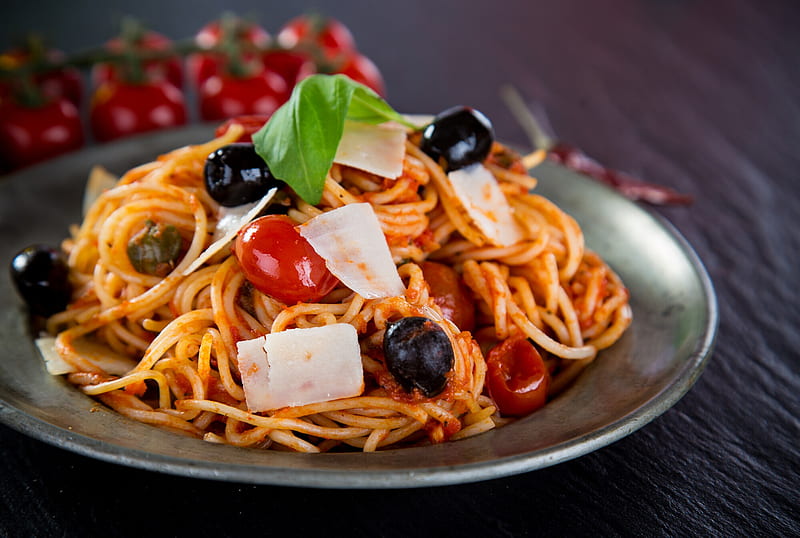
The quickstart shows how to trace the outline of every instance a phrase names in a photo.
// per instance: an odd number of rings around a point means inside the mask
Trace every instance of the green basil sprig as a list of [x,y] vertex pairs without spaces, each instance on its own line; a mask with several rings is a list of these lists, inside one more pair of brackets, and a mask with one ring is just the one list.
[[327,173],[332,165],[343,131],[345,120],[357,121],[372,124],[394,121],[416,129],[371,89],[343,75],[334,75],[313,75],[300,82],[294,89],[289,101],[276,111],[263,128],[253,135],[253,142],[257,153],[264,159],[273,175],[286,183],[307,203],[318,204],[321,198]]

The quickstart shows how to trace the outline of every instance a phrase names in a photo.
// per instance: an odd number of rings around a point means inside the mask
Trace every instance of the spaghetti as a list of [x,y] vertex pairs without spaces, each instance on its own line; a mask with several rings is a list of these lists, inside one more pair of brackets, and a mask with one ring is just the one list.
[[[369,203],[378,218],[405,289],[401,296],[368,300],[341,284],[318,302],[288,305],[250,286],[230,248],[222,249],[193,272],[185,272],[210,244],[221,208],[203,187],[203,166],[208,154],[238,139],[242,129],[234,125],[223,135],[206,144],[178,149],[125,173],[114,187],[98,197],[64,245],[74,290],[69,308],[48,318],[47,331],[56,336],[56,351],[72,368],[68,381],[127,417],[216,443],[305,452],[356,449],[366,451],[459,439],[478,434],[507,422],[486,389],[486,348],[513,337],[526,337],[541,351],[551,378],[550,397],[562,390],[602,349],[612,345],[632,321],[627,290],[617,276],[596,254],[586,249],[578,223],[548,200],[530,191],[536,184],[509,150],[495,143],[485,165],[495,178],[523,228],[523,239],[512,246],[494,247],[474,237],[481,234],[463,210],[443,168],[419,149],[414,133],[408,136],[402,174],[395,181],[335,163],[330,170],[320,204],[313,206],[287,192],[287,216],[298,225],[330,210],[354,203]],[[362,395],[257,413],[248,411],[237,359],[237,341],[296,328],[318,327],[335,323],[351,324],[358,333],[365,383]],[[445,390],[432,398],[403,390],[389,373],[380,349],[388,326],[398,318],[424,316],[440,326],[452,344],[454,359]],[[161,274],[143,274],[132,265],[127,247],[152,222],[177,229],[182,244],[180,260]],[[447,317],[421,267],[431,260],[455,269],[466,285],[476,321],[471,330],[462,330]],[[85,344],[100,345],[103,364],[84,352]]]

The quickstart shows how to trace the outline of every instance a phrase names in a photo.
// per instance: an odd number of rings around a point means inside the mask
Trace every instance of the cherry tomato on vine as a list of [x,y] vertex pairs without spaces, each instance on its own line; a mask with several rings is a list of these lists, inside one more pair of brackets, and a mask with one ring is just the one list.
[[367,57],[359,53],[353,53],[347,57],[344,63],[334,70],[334,73],[341,73],[356,81],[369,87],[382,96],[386,95],[384,80],[377,66]]
[[83,84],[80,73],[77,69],[68,67],[41,74],[36,77],[37,83],[41,89],[44,95],[53,98],[60,97],[64,97],[77,107],[79,107],[81,103],[83,92]]
[[234,244],[234,253],[246,278],[257,289],[287,304],[317,301],[333,290],[338,283],[338,279],[327,269],[325,262],[297,230],[293,222],[288,217],[279,215],[267,215],[254,220],[239,232]]
[[224,35],[224,29],[225,25],[230,25],[234,30],[236,34],[234,38],[257,47],[265,47],[271,42],[271,36],[265,29],[256,23],[235,17],[230,20],[222,19],[208,23],[196,34],[195,39],[196,44],[200,47],[209,49],[218,45],[222,42]]
[[431,295],[445,317],[451,321],[462,331],[472,331],[475,326],[475,310],[474,303],[471,299],[469,290],[462,281],[460,276],[454,269],[447,265],[429,261],[425,261],[420,265],[425,279],[429,286]]
[[98,141],[107,141],[134,134],[170,127],[184,125],[187,120],[186,108],[182,92],[169,82],[161,80],[141,83],[127,83],[111,81],[102,84],[95,92],[92,99],[90,111],[90,120],[92,132]]
[[26,106],[12,102],[5,102],[0,107],[0,167],[14,169],[29,165],[81,147],[84,141],[82,126],[78,109],[64,97],[51,100],[40,106]]
[[[34,73],[33,82],[43,96],[51,99],[66,98],[76,106],[80,107],[83,91],[83,83],[80,73],[76,68],[69,66],[64,66]],[[37,45],[32,44],[27,48],[21,48],[8,51],[0,55],[0,69],[16,69],[33,63],[44,62],[51,64],[57,64],[63,61],[65,55],[60,51],[53,49],[45,50],[39,49]],[[0,99],[10,99],[16,91],[14,80],[1,80],[0,85]]]
[[283,79],[275,73],[264,71],[252,75],[240,77],[229,75],[215,75],[204,81],[199,90],[199,98],[200,114],[203,120],[222,120],[241,115],[270,115],[289,99],[290,91]]
[[301,15],[291,20],[285,24],[278,34],[276,39],[281,46],[288,49],[298,47],[321,51],[323,59],[331,60],[355,52],[356,48],[353,36],[349,29],[342,23],[336,19],[314,15]]
[[263,127],[270,117],[269,115],[243,115],[230,118],[218,126],[215,131],[215,137],[221,137],[233,125],[239,125],[243,127],[244,131],[240,137],[234,142],[245,142],[252,143],[252,135]]
[[219,20],[213,21],[204,26],[195,36],[195,44],[202,49],[208,49],[208,52],[200,52],[192,54],[187,58],[187,71],[189,79],[196,87],[201,86],[204,81],[213,76],[225,73],[228,63],[225,52],[213,51],[211,49],[233,45],[241,50],[235,52],[241,55],[240,62],[251,62],[257,59],[258,55],[256,51],[247,49],[262,49],[268,46],[271,40],[269,33],[257,24],[237,17],[228,17]]
[[261,61],[266,69],[276,73],[282,77],[290,89],[294,87],[300,81],[316,72],[316,65],[308,54],[298,51],[289,51],[275,50],[264,53],[261,57]]
[[507,416],[524,416],[540,408],[545,404],[550,381],[549,373],[540,354],[527,338],[521,335],[507,339],[490,351],[486,360],[487,366],[486,383],[489,394],[497,404],[501,414]]
[[[109,52],[118,54],[131,53],[142,58],[142,63],[141,67],[147,80],[166,80],[177,88],[182,88],[183,82],[183,71],[181,59],[177,54],[168,54],[172,49],[172,40],[156,32],[147,30],[133,22],[128,28],[123,27],[123,35],[112,39],[106,43],[105,47]],[[126,72],[127,66],[125,62],[117,64],[105,62],[96,64],[92,70],[92,80],[95,87],[109,81],[129,81],[130,74]],[[143,58],[154,53],[164,54],[164,57],[154,58]]]

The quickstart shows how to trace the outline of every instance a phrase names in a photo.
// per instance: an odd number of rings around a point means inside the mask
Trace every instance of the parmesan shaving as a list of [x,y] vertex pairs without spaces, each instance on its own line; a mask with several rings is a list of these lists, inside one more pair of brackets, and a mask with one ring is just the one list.
[[259,214],[269,203],[277,192],[277,188],[273,188],[258,202],[254,203],[244,215],[238,215],[237,212],[228,212],[227,214],[231,219],[223,225],[227,230],[222,236],[217,239],[204,251],[183,271],[182,275],[187,276],[196,270],[228,244],[244,226],[256,218]]
[[404,129],[385,124],[381,125],[375,125],[352,121],[345,121],[343,133],[333,162],[362,170],[383,177],[394,179],[402,175],[405,150],[406,133]]
[[342,283],[366,299],[390,297],[402,295],[406,290],[398,273],[380,224],[370,203],[353,203],[321,214],[298,227],[299,232],[325,261],[328,268]]
[[305,405],[360,395],[364,389],[363,369],[357,333],[354,327],[348,324],[339,323],[319,327],[292,329],[237,343],[239,369],[241,373],[248,411],[255,412]]

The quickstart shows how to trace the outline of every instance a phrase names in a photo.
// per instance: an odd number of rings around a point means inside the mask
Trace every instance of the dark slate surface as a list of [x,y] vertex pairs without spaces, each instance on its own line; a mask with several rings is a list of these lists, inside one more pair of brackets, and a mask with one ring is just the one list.
[[[47,445],[0,426],[0,536],[183,535],[207,536],[269,534],[286,527],[305,536],[313,532],[366,536],[461,535],[496,536],[547,535],[800,535],[800,458],[797,446],[800,439],[800,298],[796,272],[800,261],[800,188],[800,4],[793,1],[749,2],[665,0],[462,2],[254,2],[228,1],[225,8],[255,15],[270,31],[307,6],[338,16],[352,28],[360,47],[384,69],[393,105],[400,110],[434,112],[456,103],[475,105],[492,117],[500,137],[524,146],[526,138],[497,94],[501,84],[510,83],[545,106],[556,132],[605,163],[695,195],[692,207],[659,209],[691,242],[707,266],[718,292],[721,321],[716,350],[699,382],[673,409],[631,436],[587,456],[543,470],[477,484],[399,491],[328,491],[231,484],[163,475],[99,462]],[[80,8],[69,2],[11,2],[0,19],[0,46],[25,29],[38,30],[70,52],[96,45],[111,34],[112,24],[123,12],[139,16],[167,35],[184,38],[223,9],[214,3],[106,2],[103,7]],[[89,477],[107,487],[88,488]]]

